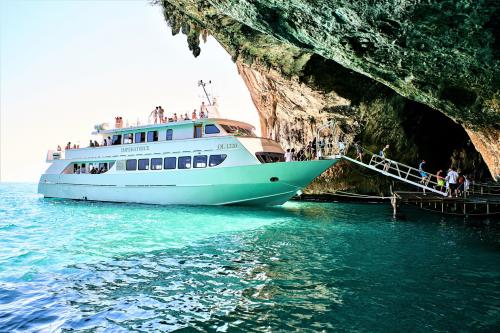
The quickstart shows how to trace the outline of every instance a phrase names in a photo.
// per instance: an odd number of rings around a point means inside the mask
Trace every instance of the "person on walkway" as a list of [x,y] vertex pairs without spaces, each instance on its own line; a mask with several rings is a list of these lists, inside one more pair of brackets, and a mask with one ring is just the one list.
[[152,116],[154,120],[154,124],[157,124],[158,116],[158,107],[154,107],[156,108],[150,113],[150,117]]
[[307,160],[311,160],[312,158],[312,143],[310,140],[307,146],[306,145],[305,158]]
[[454,193],[456,197],[457,184],[459,175],[458,174],[456,171],[455,167],[453,167],[449,169],[447,175],[445,179],[448,183],[449,187],[449,196],[452,197]]
[[284,156],[285,158],[285,162],[291,162],[292,160],[292,156],[290,148],[289,150],[288,148]]
[[459,175],[457,183],[457,196],[461,195],[464,189],[465,176],[461,173],[460,169],[456,171]]
[[426,161],[424,160],[422,160],[419,165],[418,169],[421,176],[421,180],[420,183],[426,185],[426,181],[428,176],[428,173],[423,169],[425,169]]
[[291,150],[291,160],[294,161],[296,160],[295,150],[293,147]]
[[311,159],[316,159],[317,153],[317,141],[316,137],[314,137],[312,142],[311,145]]
[[466,175],[464,175],[463,191],[466,192],[469,190],[470,182],[469,177]]
[[443,170],[439,169],[436,175],[436,178],[437,182],[436,189],[443,192],[445,189],[445,180],[443,176]]
[[383,158],[385,159],[388,151],[390,147],[391,146],[387,145],[381,150],[380,151],[379,155]]
[[390,161],[387,161],[387,154],[390,147],[388,144],[387,144],[379,153],[382,158],[383,159],[385,160],[384,164],[383,171],[386,172],[389,170],[390,165]]
[[360,145],[359,146],[359,142],[355,142],[354,146],[356,151],[356,160],[360,160],[358,161],[363,162],[363,152]]

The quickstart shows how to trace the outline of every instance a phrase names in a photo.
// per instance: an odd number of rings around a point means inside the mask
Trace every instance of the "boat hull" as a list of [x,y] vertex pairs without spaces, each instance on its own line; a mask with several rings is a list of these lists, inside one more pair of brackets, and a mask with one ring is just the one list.
[[170,171],[166,170],[139,172],[129,172],[125,174],[62,174],[58,175],[50,174],[45,174],[41,177],[37,191],[45,197],[85,200],[170,205],[168,204],[191,205],[242,205],[265,206],[280,205],[284,203],[305,187],[324,171],[338,161],[336,160],[315,160],[311,161],[272,163],[233,167],[194,169]]

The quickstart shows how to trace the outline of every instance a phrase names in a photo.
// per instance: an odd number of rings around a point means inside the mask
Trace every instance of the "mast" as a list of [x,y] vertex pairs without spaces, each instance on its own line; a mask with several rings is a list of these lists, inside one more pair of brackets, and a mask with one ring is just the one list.
[[205,88],[205,87],[207,84],[211,84],[211,80],[207,83],[202,80],[199,80],[197,85],[202,87],[208,101],[210,107],[211,105],[212,107],[212,103],[208,94]]

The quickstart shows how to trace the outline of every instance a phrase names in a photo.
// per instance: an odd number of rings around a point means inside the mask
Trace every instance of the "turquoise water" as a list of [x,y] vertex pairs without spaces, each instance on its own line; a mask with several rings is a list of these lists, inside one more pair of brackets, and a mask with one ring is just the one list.
[[236,207],[171,207],[83,202],[41,199],[36,193],[36,185],[0,184],[0,332],[65,332],[238,331],[354,331],[358,332],[441,331],[496,331],[500,324],[500,233],[493,222],[479,225],[459,219],[444,218],[410,209],[404,211],[405,219],[393,220],[390,206],[329,203],[288,203],[282,207],[259,209]]

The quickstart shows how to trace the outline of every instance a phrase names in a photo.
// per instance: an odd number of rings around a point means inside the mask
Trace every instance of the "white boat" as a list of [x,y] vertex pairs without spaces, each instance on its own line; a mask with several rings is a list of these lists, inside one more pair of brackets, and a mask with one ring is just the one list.
[[256,137],[252,126],[242,122],[218,118],[205,118],[123,128],[119,125],[108,130],[98,127],[93,134],[110,143],[106,146],[49,151],[46,159],[51,164],[39,180],[38,192],[47,198],[62,198],[84,200],[154,204],[213,205],[258,205],[262,206],[281,205],[298,193],[324,171],[335,163],[337,159],[284,162],[284,151],[278,143],[272,140]]

